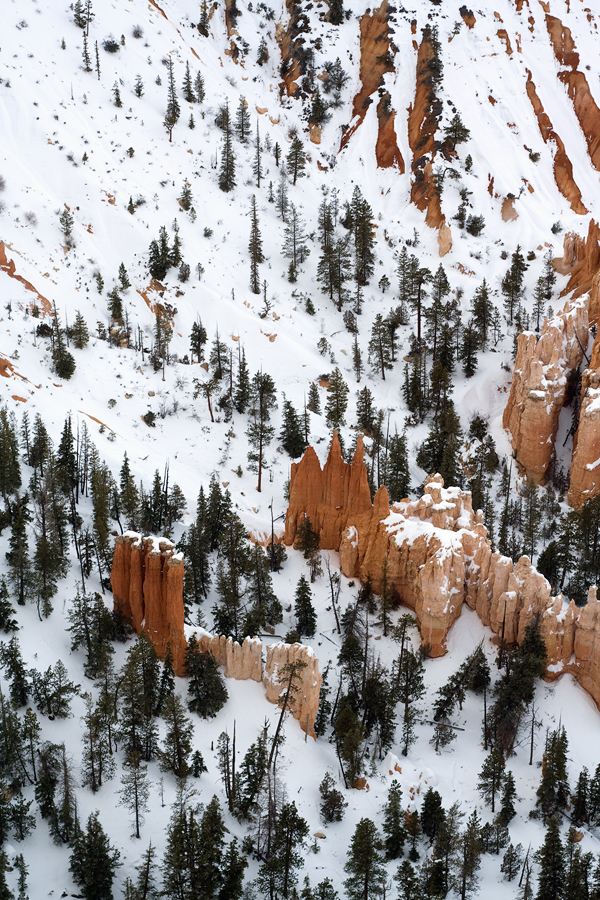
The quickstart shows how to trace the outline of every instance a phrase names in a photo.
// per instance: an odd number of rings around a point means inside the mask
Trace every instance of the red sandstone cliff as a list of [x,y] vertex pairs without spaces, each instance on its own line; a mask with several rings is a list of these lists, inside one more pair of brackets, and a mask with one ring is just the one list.
[[[540,338],[527,331],[518,337],[518,347],[510,393],[503,417],[503,426],[510,431],[512,445],[518,465],[525,474],[539,484],[544,481],[553,453],[560,413],[565,401],[568,374],[582,364],[589,341],[589,327],[598,322],[600,310],[600,229],[592,218],[586,239],[571,233],[565,235],[563,258],[554,260],[555,269],[570,277],[565,292],[573,294],[561,313],[545,321]],[[581,407],[578,429],[574,439],[571,467],[571,484],[568,495],[569,504],[576,507],[600,492],[600,411],[598,398],[600,390],[600,350],[595,342],[589,366],[583,373]]]
[[184,565],[182,556],[175,553],[173,543],[160,539],[158,549],[154,549],[154,538],[143,539],[137,533],[129,532],[116,538],[111,575],[111,582],[115,607],[129,620],[136,631],[144,630],[150,637],[159,656],[165,657],[167,644],[170,644],[175,674],[182,676],[187,645],[184,632],[183,583]]
[[[476,612],[483,623],[510,642],[520,641],[528,624],[538,614],[548,652],[549,678],[569,670],[600,706],[600,615],[595,588],[590,590],[587,606],[580,610],[572,602],[567,606],[562,596],[552,597],[549,583],[532,565],[528,557],[522,557],[515,566],[510,559],[492,551],[480,512],[472,511],[471,494],[454,487],[444,488],[442,476],[434,475],[427,480],[423,496],[417,501],[405,500],[390,507],[386,487],[379,488],[371,508],[350,509],[351,500],[330,506],[329,517],[322,493],[322,474],[312,447],[295,469],[295,509],[302,508],[301,488],[309,502],[316,506],[323,522],[346,520],[346,525],[338,545],[342,571],[347,577],[370,578],[375,592],[381,589],[381,574],[386,561],[389,584],[404,604],[415,611],[423,642],[430,645],[432,656],[444,655],[448,630],[460,614],[464,601]],[[356,457],[352,467],[359,469]]]

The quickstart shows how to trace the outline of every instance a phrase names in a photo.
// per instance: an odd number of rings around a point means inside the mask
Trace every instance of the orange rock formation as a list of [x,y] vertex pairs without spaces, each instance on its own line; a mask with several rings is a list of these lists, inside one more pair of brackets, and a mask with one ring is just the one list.
[[[158,654],[163,658],[170,643],[175,675],[185,675],[185,655],[187,644],[184,632],[183,580],[184,566],[182,554],[174,554],[174,546],[169,540],[159,540],[159,550],[154,550],[154,538],[144,538],[132,531],[116,537],[111,576],[115,610],[125,616],[137,632],[144,631],[149,635]],[[197,636],[201,652],[211,652],[219,665],[224,667],[226,677],[238,680],[251,680],[264,683],[268,701],[277,703],[283,686],[279,675],[288,662],[299,659],[307,663],[298,680],[298,690],[290,710],[305,731],[313,737],[321,684],[318,661],[311,648],[300,644],[289,645],[282,642],[267,647],[266,667],[263,672],[262,643],[258,638],[246,638],[242,645],[229,638],[202,631]]]
[[159,547],[155,550],[153,538],[143,538],[132,531],[116,537],[111,576],[111,581],[115,608],[130,621],[136,631],[144,630],[150,637],[159,656],[165,657],[167,644],[170,644],[175,674],[184,675],[184,663],[187,644],[184,633],[183,584],[184,567],[183,556],[175,553],[173,544],[167,540],[159,540]]
[[[340,146],[340,151],[344,148],[363,121],[367,111],[372,102],[372,95],[382,86],[384,73],[394,71],[389,53],[390,49],[390,35],[389,16],[392,8],[387,0],[382,0],[380,7],[372,11],[368,10],[362,16],[360,22],[360,64],[359,75],[362,86],[354,98],[352,118],[357,120],[343,135]],[[378,104],[378,134],[376,148],[377,165],[381,167],[398,166],[401,174],[406,170],[403,158],[398,147],[394,124],[394,111],[388,108],[382,96]]]
[[527,75],[526,90],[538,121],[540,132],[545,144],[552,140],[557,148],[554,157],[554,175],[557,186],[562,195],[567,199],[573,211],[579,214],[585,215],[588,211],[582,202],[581,193],[574,179],[572,163],[566,153],[563,141],[553,129],[553,125],[540,100],[529,69],[526,69]]
[[556,58],[560,65],[567,67],[571,71],[562,71],[558,72],[558,78],[566,87],[576,115],[586,140],[590,160],[596,169],[600,172],[600,111],[590,91],[589,85],[584,74],[578,70],[579,56],[569,28],[565,26],[559,19],[547,13],[546,18],[547,28]]
[[416,73],[416,87],[414,104],[409,107],[408,130],[409,143],[413,156],[412,169],[414,178],[411,187],[411,200],[419,210],[426,213],[426,225],[439,230],[439,247],[441,256],[448,252],[452,245],[450,230],[441,208],[440,193],[435,184],[433,176],[433,165],[436,147],[435,136],[442,109],[442,103],[436,96],[432,86],[432,75],[430,64],[434,56],[434,49],[428,37],[425,33],[418,49]]
[[16,274],[16,266],[13,259],[8,260],[6,253],[6,248],[4,242],[0,241],[0,270],[4,271],[10,277],[22,283],[27,290],[35,294],[39,302],[39,307],[43,315],[50,313],[52,309],[51,303],[37,291],[35,287],[28,281],[21,276]]
[[[560,413],[566,398],[567,378],[570,372],[580,367],[589,342],[589,327],[597,323],[600,310],[600,230],[592,218],[586,240],[574,234],[565,235],[563,259],[553,261],[558,271],[571,277],[563,294],[569,292],[573,295],[559,314],[545,321],[539,340],[531,331],[519,335],[517,355],[509,399],[503,417],[503,424],[510,432],[517,462],[526,475],[539,484],[543,483],[552,458]],[[600,492],[600,349],[595,341],[589,366],[582,374],[581,407],[578,428],[574,439],[568,502],[576,508]]]
[[[330,516],[326,514],[324,494],[319,502],[316,496],[323,485],[310,447],[295,470],[296,494],[295,503],[298,508],[300,484],[306,492],[307,505],[316,503],[322,522],[346,520],[339,547],[341,569],[347,577],[369,578],[375,591],[381,591],[381,574],[386,563],[388,584],[403,603],[415,611],[423,642],[430,645],[432,656],[440,656],[446,652],[446,639],[449,629],[461,612],[463,601],[476,612],[482,622],[511,643],[520,641],[528,624],[538,615],[548,654],[548,676],[554,678],[566,670],[574,675],[600,707],[600,607],[596,601],[596,588],[590,589],[587,606],[579,610],[572,601],[568,606],[561,596],[551,597],[549,584],[525,556],[515,563],[492,550],[480,512],[473,512],[470,493],[454,487],[444,488],[442,476],[432,475],[426,482],[423,496],[417,501],[404,500],[391,506],[385,486],[379,489],[370,509],[351,512],[349,502],[341,506],[330,503]],[[352,467],[358,469],[360,463],[356,459]]]

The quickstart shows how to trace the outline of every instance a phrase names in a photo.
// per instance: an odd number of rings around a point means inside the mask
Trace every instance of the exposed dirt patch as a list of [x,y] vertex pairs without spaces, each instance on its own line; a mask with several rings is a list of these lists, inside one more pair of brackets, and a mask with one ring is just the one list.
[[507,31],[504,29],[500,29],[497,31],[497,35],[500,39],[505,44],[505,48],[508,55],[512,55],[512,48],[510,40]]
[[514,207],[515,197],[505,197],[502,203],[502,208],[501,212],[503,221],[506,222],[512,221],[518,219],[518,214]]
[[400,174],[404,174],[405,166],[403,158],[397,144],[397,139],[394,122],[395,118],[395,111],[390,108],[386,97],[381,97],[377,106],[378,128],[378,135],[375,149],[377,166],[381,168],[386,168],[394,166],[398,167]]
[[50,314],[52,310],[52,304],[35,289],[35,287],[21,276],[16,274],[16,266],[14,260],[8,260],[4,243],[0,240],[0,270],[4,271],[12,278],[23,284],[25,288],[35,294],[39,302],[37,305],[43,315]]

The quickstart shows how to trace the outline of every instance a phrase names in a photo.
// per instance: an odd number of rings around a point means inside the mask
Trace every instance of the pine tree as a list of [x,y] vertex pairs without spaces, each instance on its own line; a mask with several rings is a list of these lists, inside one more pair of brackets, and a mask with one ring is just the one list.
[[290,204],[290,208],[285,227],[285,239],[283,251],[283,256],[291,261],[289,269],[289,277],[290,282],[295,282],[297,275],[297,269],[304,261],[309,254],[309,249],[306,242],[306,236],[304,232],[304,224],[301,217],[294,204]]
[[61,326],[55,305],[52,327],[52,355],[54,370],[59,377],[65,380],[70,380],[75,370],[76,366],[74,358],[66,348],[65,339],[65,333]]
[[262,151],[260,139],[259,123],[257,119],[256,129],[255,152],[253,167],[253,174],[256,179],[256,187],[260,188],[261,180],[263,176],[262,161],[261,162]]
[[415,728],[418,712],[416,704],[425,692],[423,677],[423,663],[409,648],[405,648],[402,661],[397,672],[396,690],[399,702],[403,705],[403,739],[402,753],[406,757],[410,747],[416,739]]
[[369,342],[369,362],[372,367],[382,378],[385,382],[385,370],[392,370],[391,351],[388,329],[381,314],[377,314],[374,321],[371,332],[371,338]]
[[241,97],[236,114],[236,133],[241,143],[246,143],[250,130],[250,117],[248,111],[248,103]]
[[9,541],[10,550],[6,554],[6,559],[9,567],[8,582],[19,605],[24,605],[31,585],[32,575],[27,536],[26,524],[30,519],[30,514],[27,506],[29,497],[26,493],[14,507],[11,534]]
[[479,879],[477,873],[480,867],[482,849],[481,830],[481,823],[476,810],[474,810],[468,820],[464,831],[460,836],[454,859],[456,868],[453,874],[453,887],[462,900],[466,900],[476,894],[479,884]]
[[193,361],[195,355],[197,362],[202,362],[204,355],[204,347],[207,342],[207,333],[199,317],[193,324],[190,334],[190,350],[191,360]]
[[121,782],[122,787],[119,792],[121,798],[119,805],[125,806],[132,815],[135,831],[135,838],[140,839],[140,828],[144,823],[144,813],[148,811],[148,801],[150,793],[150,787],[147,775],[147,767],[141,760],[141,754],[137,751],[131,751],[127,754]]
[[292,184],[295,186],[298,177],[303,177],[306,164],[306,154],[301,141],[297,135],[293,137],[290,150],[287,155],[286,160],[287,171],[292,179]]
[[91,72],[93,68],[88,46],[87,34],[84,31],[83,42],[82,59],[83,63],[83,67],[85,72]]
[[317,383],[311,382],[309,389],[307,408],[309,410],[315,414],[321,415],[320,398]]
[[327,391],[327,399],[325,407],[325,415],[328,426],[333,429],[338,429],[342,427],[346,424],[345,415],[347,409],[349,389],[343,378],[340,368],[336,368],[331,375]]
[[161,771],[174,773],[177,778],[184,778],[189,775],[191,768],[189,762],[192,750],[193,724],[185,714],[183,705],[178,695],[171,693],[166,699],[163,714],[163,718],[168,726],[163,749],[159,750],[158,755]]
[[112,89],[114,104],[117,108],[121,108],[123,104],[121,98],[119,85],[116,80]]
[[386,468],[386,478],[385,483],[392,501],[407,498],[410,490],[410,476],[408,458],[407,438],[406,433],[400,435],[396,432],[390,440]]
[[15,707],[21,707],[27,704],[31,688],[21,653],[20,645],[17,636],[13,635],[8,644],[0,642],[0,663],[5,671],[5,676],[9,682],[9,692],[11,700]]
[[277,406],[275,385],[270,375],[262,372],[256,372],[252,382],[251,411],[251,420],[248,427],[247,436],[251,449],[248,454],[251,470],[258,473],[257,491],[261,493],[262,481],[262,474],[265,452],[274,434],[274,428],[269,424],[272,412]]
[[221,166],[219,174],[219,186],[222,191],[227,192],[232,191],[236,184],[235,177],[235,158],[233,148],[230,117],[228,101],[222,109],[222,119],[223,143],[221,153]]
[[456,113],[453,117],[448,125],[444,129],[444,142],[451,150],[455,149],[456,145],[468,141],[470,137],[470,131],[463,124],[459,113]]
[[282,447],[291,458],[295,459],[302,456],[307,445],[300,419],[298,414],[290,401],[286,399],[283,403],[282,412],[282,429],[279,436]]
[[0,629],[6,634],[19,630],[18,622],[14,615],[14,610],[10,602],[7,586],[4,577],[0,581]]
[[183,96],[186,103],[194,103],[196,99],[193,89],[192,80],[189,65],[189,61],[186,60],[186,66],[182,89]]
[[317,618],[315,610],[312,603],[312,593],[309,585],[304,575],[301,575],[296,589],[295,596],[294,613],[296,621],[296,629],[301,637],[304,635],[308,637],[313,637],[316,631],[317,623]]
[[326,123],[331,117],[331,113],[328,112],[328,108],[326,103],[323,99],[318,86],[313,95],[309,118],[309,124],[317,126],[320,126]]
[[504,780],[505,766],[504,759],[498,750],[494,748],[485,760],[479,775],[478,784],[478,789],[486,803],[490,805],[492,813],[495,812],[495,802],[496,796],[500,793]]
[[141,75],[138,74],[135,81],[134,90],[136,97],[141,98],[144,93],[144,86],[143,81]]
[[279,181],[276,194],[276,208],[280,218],[284,221],[286,220],[288,205],[288,199],[287,176],[285,164],[282,162],[280,169]]
[[188,708],[204,718],[213,718],[225,703],[228,697],[228,693],[214,657],[209,653],[204,653],[198,650],[197,642],[193,636],[189,641],[185,659],[186,673],[190,679],[188,687]]
[[558,900],[564,896],[564,881],[566,872],[565,851],[560,838],[559,822],[557,816],[552,816],[549,820],[544,843],[538,852],[539,865],[538,886],[536,900]]
[[528,267],[521,252],[519,244],[511,257],[511,265],[502,280],[501,288],[505,298],[504,305],[510,326],[512,325],[514,316],[519,302],[522,296],[524,275]]
[[347,299],[347,290],[345,285],[350,276],[351,268],[351,259],[346,240],[340,239],[324,248],[317,267],[317,279],[321,285],[323,292],[329,294],[330,300],[335,303],[337,310],[341,311],[343,304]]
[[475,292],[471,307],[472,319],[473,324],[477,331],[479,336],[482,349],[486,349],[492,327],[493,313],[494,307],[490,299],[488,286],[485,278],[481,285]]
[[434,843],[445,817],[445,813],[440,794],[429,786],[425,794],[421,811],[421,827],[422,831],[429,839],[431,843]]
[[77,309],[72,332],[73,343],[76,349],[84,349],[87,345],[89,341],[89,332],[84,318],[81,312]]
[[469,321],[463,331],[460,357],[462,362],[462,367],[464,375],[469,379],[474,375],[477,368],[478,358],[478,351],[480,340],[472,321]]
[[250,277],[250,288],[254,294],[260,294],[260,285],[258,265],[264,261],[264,255],[262,249],[262,240],[259,228],[255,194],[253,195],[251,203],[251,228],[248,249],[250,257],[251,272]]
[[111,749],[107,725],[100,701],[95,708],[90,694],[83,695],[87,710],[82,718],[84,725],[82,761],[82,785],[87,786],[95,793],[101,788],[105,778],[110,778],[114,775],[115,764]]
[[420,900],[421,894],[421,887],[419,878],[413,866],[409,860],[404,860],[398,868],[394,878],[398,885],[399,893],[399,900]]
[[319,787],[319,792],[321,797],[320,808],[321,817],[326,824],[338,821],[342,821],[345,809],[348,805],[342,794],[335,786],[335,781],[330,772],[327,771]]
[[501,801],[501,807],[497,819],[500,825],[506,827],[512,820],[516,814],[516,810],[514,804],[516,797],[516,788],[512,772],[508,771],[504,779],[504,783]]
[[381,855],[382,843],[374,823],[369,818],[364,818],[359,821],[354,832],[349,849],[347,861],[344,867],[348,877],[343,883],[349,900],[368,900],[382,896],[386,875]]
[[85,832],[78,829],[73,843],[69,867],[75,882],[79,887],[85,900],[113,900],[112,884],[119,861],[120,855],[117,849],[112,848],[99,820],[99,814],[97,811],[89,816]]
[[245,354],[245,350],[242,346],[239,358],[238,368],[233,398],[234,406],[238,413],[243,414],[246,410],[251,400],[252,390],[248,366]]
[[167,108],[163,124],[169,136],[169,142],[172,142],[172,132],[180,117],[180,108],[177,97],[174,74],[174,63],[172,57],[169,56],[167,61],[168,75],[168,93]]
[[355,256],[355,277],[358,285],[363,286],[367,285],[374,271],[374,245],[375,241],[372,221],[373,217],[372,209],[361,193],[360,188],[356,186],[353,193],[351,207]]
[[406,834],[404,826],[405,816],[401,801],[401,789],[398,781],[394,780],[390,787],[384,813],[382,829],[385,836],[384,841],[385,854],[387,859],[396,859],[402,855]]

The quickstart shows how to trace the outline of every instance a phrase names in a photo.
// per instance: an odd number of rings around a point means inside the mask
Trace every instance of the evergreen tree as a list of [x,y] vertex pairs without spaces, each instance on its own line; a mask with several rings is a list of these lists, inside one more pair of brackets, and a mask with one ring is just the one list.
[[505,297],[504,305],[509,323],[512,326],[515,312],[522,296],[524,275],[528,267],[521,252],[519,244],[511,257],[511,265],[502,280],[501,286],[502,292]]
[[326,123],[331,117],[331,113],[328,112],[328,108],[326,103],[323,99],[318,86],[313,95],[309,118],[309,125],[320,126]]
[[82,58],[84,71],[89,73],[93,70],[91,58],[89,51],[88,44],[87,35],[84,31],[83,41]]
[[384,817],[382,829],[385,836],[384,841],[385,854],[387,859],[396,859],[402,855],[406,834],[404,824],[405,816],[401,801],[401,789],[398,781],[394,780],[389,789],[387,801],[384,811]]
[[9,692],[11,700],[15,707],[21,707],[27,704],[31,688],[24,662],[21,653],[20,645],[17,636],[13,635],[8,644],[0,642],[0,664],[4,670],[6,678],[9,682]]
[[0,629],[6,634],[19,630],[18,622],[14,615],[14,610],[10,602],[7,586],[4,577],[0,581]]
[[375,241],[372,221],[373,217],[372,209],[362,195],[359,187],[355,185],[351,205],[355,258],[355,277],[358,285],[365,286],[374,272],[374,245]]
[[[255,153],[253,165],[253,174],[256,179],[256,187],[260,188],[261,180],[263,176],[262,159],[262,149],[260,139],[259,123],[257,118],[256,128],[255,149]],[[273,200],[269,197],[270,203]]]
[[453,878],[453,887],[462,900],[466,900],[476,894],[479,884],[478,872],[480,864],[482,850],[481,823],[476,810],[474,810],[467,821],[465,831],[461,834],[455,856],[455,868]]
[[309,250],[304,232],[304,224],[301,217],[294,204],[292,203],[290,208],[285,227],[285,241],[283,251],[283,257],[291,260],[289,270],[288,279],[292,282],[296,280],[297,269],[304,261],[309,254]]
[[65,380],[70,380],[76,368],[75,360],[66,347],[65,338],[65,333],[61,326],[55,305],[52,326],[52,355],[54,370],[59,377]]
[[463,125],[461,118],[460,113],[456,113],[453,117],[448,125],[444,129],[444,142],[449,149],[454,150],[457,144],[463,143],[469,140],[470,136],[470,130]]
[[223,143],[221,151],[221,165],[219,175],[219,186],[222,191],[227,192],[232,191],[236,184],[235,177],[235,158],[233,148],[231,124],[228,101],[222,109],[222,117]]
[[369,342],[369,362],[375,371],[379,373],[384,381],[385,379],[385,370],[392,370],[391,351],[389,336],[389,331],[381,314],[377,314],[374,321],[371,332],[371,338]]
[[188,687],[188,705],[189,709],[206,719],[214,717],[228,699],[228,693],[216,662],[212,654],[199,651],[196,639],[193,637],[189,640],[185,658],[186,673],[190,679]]
[[279,437],[283,448],[288,454],[293,459],[301,457],[307,445],[307,443],[299,416],[292,404],[290,400],[284,400],[283,405],[283,416],[282,429]]
[[416,703],[421,699],[425,692],[423,677],[423,664],[419,657],[414,654],[411,649],[405,648],[400,665],[397,670],[396,689],[398,700],[403,706],[403,740],[402,755],[407,756],[409,747],[416,741],[415,726],[418,714]]
[[500,870],[505,876],[507,881],[512,881],[521,869],[523,859],[522,854],[522,848],[521,844],[514,845],[510,843],[504,855]]
[[342,794],[335,786],[335,781],[330,772],[327,771],[319,787],[319,792],[321,797],[320,810],[323,821],[327,824],[338,821],[342,821],[347,803],[344,799]]
[[250,130],[250,117],[248,111],[248,103],[241,97],[236,114],[236,130],[238,138],[242,144],[247,142]]
[[400,435],[396,432],[390,440],[386,468],[386,478],[385,483],[392,501],[406,498],[410,490],[410,476],[408,458],[408,450],[406,432]]
[[126,807],[132,815],[135,829],[135,838],[140,839],[140,828],[144,823],[144,813],[148,811],[148,801],[150,793],[150,787],[147,776],[147,767],[141,760],[141,754],[137,751],[132,751],[127,754],[124,770],[121,780],[122,789],[118,792],[121,797],[119,804]]
[[85,832],[78,829],[73,843],[69,867],[75,882],[79,887],[85,900],[112,900],[112,884],[119,861],[120,854],[116,849],[112,848],[99,820],[99,814],[97,811],[89,816]]
[[330,300],[336,304],[337,310],[341,311],[343,304],[347,299],[347,290],[345,285],[350,276],[351,266],[351,259],[346,240],[340,239],[324,249],[318,263],[317,272],[317,279],[321,285],[323,292],[329,294]]
[[505,761],[498,749],[493,748],[483,764],[478,781],[478,789],[485,802],[490,805],[492,813],[495,812],[495,802],[496,796],[500,793],[505,777]]
[[112,89],[114,104],[117,108],[122,108],[122,102],[120,94],[120,90],[119,85],[116,80]]
[[250,257],[251,270],[250,281],[250,287],[253,293],[260,294],[260,285],[258,265],[264,261],[264,255],[262,249],[262,240],[259,228],[255,194],[253,195],[251,203],[251,229],[248,250]]
[[109,737],[105,719],[100,702],[95,708],[90,694],[83,695],[86,706],[86,712],[82,718],[84,725],[82,763],[82,786],[88,786],[95,794],[101,787],[105,778],[111,778],[114,773],[115,764],[111,751]]
[[538,788],[536,805],[546,819],[567,807],[570,799],[567,769],[568,739],[564,726],[547,735],[542,767],[542,777],[540,787]]
[[309,389],[307,408],[309,410],[315,414],[321,415],[321,410],[319,393],[317,383],[311,382]]
[[429,786],[426,792],[423,801],[421,813],[421,827],[422,831],[431,842],[434,843],[445,818],[445,813],[440,794]]
[[190,773],[191,769],[189,760],[192,752],[193,725],[191,721],[185,714],[182,702],[177,694],[172,693],[165,699],[164,710],[162,714],[167,726],[167,731],[163,748],[157,752],[161,771],[174,773],[177,778],[186,778]]
[[72,607],[67,613],[71,625],[68,629],[71,633],[71,650],[76,650],[83,646],[86,652],[86,660],[84,664],[84,671],[87,677],[94,678],[98,677],[105,668],[111,656],[114,652],[111,642],[113,635],[113,618],[105,605],[101,595],[96,593],[92,596],[82,593],[78,588]]
[[8,582],[19,605],[24,605],[32,582],[32,575],[27,536],[26,524],[30,519],[30,514],[27,506],[28,502],[28,496],[26,493],[13,508],[13,517],[11,533],[9,541],[10,550],[6,554],[6,559],[9,567]]
[[186,60],[186,67],[182,87],[183,97],[186,103],[194,103],[196,99],[193,89],[192,80],[189,65],[189,61]]
[[305,515],[302,521],[297,527],[294,543],[294,546],[303,553],[305,560],[307,560],[311,574],[311,584],[315,581],[317,576],[322,574],[319,546],[319,537],[313,528],[309,517]]
[[134,92],[137,97],[140,98],[144,95],[144,86],[143,81],[141,75],[137,74],[134,86]]
[[73,343],[76,349],[84,349],[87,345],[89,341],[89,332],[84,318],[81,312],[77,309],[75,319],[72,331]]
[[287,155],[286,160],[287,171],[292,179],[292,184],[295,186],[298,177],[303,177],[305,173],[306,157],[302,142],[297,135],[293,137],[290,150]]
[[336,367],[330,377],[329,384],[327,388],[327,399],[325,409],[325,415],[328,426],[333,429],[338,429],[346,424],[345,415],[348,403],[347,397],[349,389],[343,378],[341,371]]
[[192,207],[193,203],[193,198],[190,184],[188,180],[186,179],[180,195],[178,199],[181,206],[184,210],[189,212]]
[[[196,100],[199,104],[203,104],[205,97],[205,91],[204,80],[202,74],[198,72],[194,80],[194,85]],[[204,6],[206,5],[204,2]]]
[[[0,490],[6,506],[9,507],[9,495],[16,491],[21,485],[20,461],[19,456],[19,446],[14,415],[9,415],[5,407],[0,412]],[[28,425],[28,419],[24,414],[23,421],[23,435],[26,453],[26,460],[29,465],[33,464],[30,452],[30,443]],[[36,425],[39,420],[43,427],[38,413],[36,417]],[[14,510],[11,516],[14,522]],[[3,522],[3,526],[8,522]]]
[[195,355],[198,362],[202,362],[204,355],[204,346],[207,342],[207,334],[200,318],[199,318],[193,323],[190,335],[190,352],[192,363]]
[[371,900],[383,895],[383,885],[385,884],[386,874],[381,855],[382,843],[374,823],[369,818],[363,818],[358,823],[353,835],[348,853],[347,861],[344,868],[348,876],[344,883],[348,900]]
[[560,838],[559,822],[556,816],[552,816],[549,820],[544,843],[538,853],[539,865],[538,888],[535,900],[561,900],[564,896],[564,885],[566,870],[565,851]]
[[169,136],[169,142],[172,142],[172,132],[180,117],[180,107],[177,98],[177,93],[175,84],[174,69],[174,63],[172,57],[169,56],[167,60],[168,78],[168,91],[167,108],[164,120],[163,125]]
[[516,788],[512,772],[508,771],[504,779],[504,783],[501,801],[501,808],[497,818],[499,823],[503,826],[507,826],[516,814],[516,810],[514,804],[516,797]]
[[270,375],[262,372],[256,372],[252,382],[251,407],[250,411],[251,419],[247,433],[248,441],[251,448],[248,455],[251,470],[258,473],[257,491],[261,493],[262,479],[265,452],[274,434],[274,428],[269,424],[272,412],[277,406],[275,385]]
[[589,821],[589,814],[588,810],[590,789],[589,780],[589,774],[587,768],[584,766],[580,773],[575,790],[575,792],[572,796],[572,820],[574,825],[578,826]]
[[309,585],[304,575],[301,575],[296,589],[295,598],[294,613],[296,621],[296,628],[300,636],[314,637],[317,625],[317,618],[315,610],[312,603],[312,593]]

